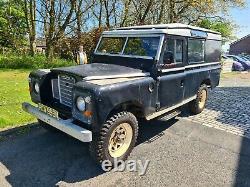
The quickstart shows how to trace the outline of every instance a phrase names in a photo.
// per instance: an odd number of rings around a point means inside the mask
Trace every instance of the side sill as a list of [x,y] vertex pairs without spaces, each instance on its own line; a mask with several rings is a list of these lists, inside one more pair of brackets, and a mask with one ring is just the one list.
[[180,103],[165,109],[161,110],[157,112],[155,112],[147,116],[146,115],[146,120],[150,120],[162,115],[179,107],[183,105],[188,103],[193,100],[196,99],[196,95],[194,96],[189,98],[185,100]]

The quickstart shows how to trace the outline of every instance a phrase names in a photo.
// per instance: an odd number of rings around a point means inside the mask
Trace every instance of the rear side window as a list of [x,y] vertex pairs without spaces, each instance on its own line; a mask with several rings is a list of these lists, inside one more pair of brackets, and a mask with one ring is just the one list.
[[206,49],[206,62],[219,62],[221,57],[221,41],[211,40],[206,40],[205,51]]
[[194,39],[189,39],[188,42],[188,59],[189,63],[196,63],[203,62],[205,61],[204,56],[205,58],[205,42],[204,40]]
[[132,38],[128,38],[128,40],[126,46],[124,50],[124,55],[128,55],[143,56],[155,57],[158,49],[160,37],[130,37]]
[[100,44],[99,45],[98,50],[97,48],[97,52],[104,53],[115,54],[119,54],[121,53],[126,40],[126,38],[124,37],[115,37],[117,38],[113,37],[112,38],[110,37],[103,37]]

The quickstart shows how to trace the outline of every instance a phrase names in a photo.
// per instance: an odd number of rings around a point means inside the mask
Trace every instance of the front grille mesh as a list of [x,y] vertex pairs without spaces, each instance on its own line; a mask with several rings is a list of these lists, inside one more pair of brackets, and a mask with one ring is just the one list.
[[53,83],[53,94],[55,98],[57,98],[56,90],[55,86],[58,85],[59,97],[60,103],[64,104],[65,105],[70,107],[72,106],[73,98],[73,94],[72,90],[75,83],[75,79],[72,77],[65,75],[59,75],[58,78],[58,84]]

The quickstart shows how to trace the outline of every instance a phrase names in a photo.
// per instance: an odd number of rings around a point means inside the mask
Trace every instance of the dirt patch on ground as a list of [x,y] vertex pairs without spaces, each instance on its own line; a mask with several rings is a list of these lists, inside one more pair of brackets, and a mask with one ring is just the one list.
[[225,73],[221,75],[223,76],[221,76],[223,79],[232,78],[246,79],[250,79],[250,73],[248,72],[231,72],[229,73]]

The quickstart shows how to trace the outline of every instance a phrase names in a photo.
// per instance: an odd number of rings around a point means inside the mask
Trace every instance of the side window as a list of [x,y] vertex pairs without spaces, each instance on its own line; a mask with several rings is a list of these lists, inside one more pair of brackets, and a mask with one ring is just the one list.
[[182,63],[183,61],[183,40],[175,39],[167,39],[167,43],[166,48],[164,52],[163,63],[165,64]]
[[171,39],[167,39],[167,45],[165,51],[164,50],[163,64],[170,64],[174,63],[174,53],[175,49],[174,51],[175,45],[175,40]]
[[216,62],[220,61],[221,57],[221,41],[211,40],[206,40],[205,48],[206,54],[206,62]]
[[183,40],[176,40],[176,52],[175,57],[176,63],[182,63],[183,61]]
[[188,42],[188,59],[189,63],[193,63],[204,62],[205,51],[204,48],[205,42],[204,40],[194,39],[189,39]]

